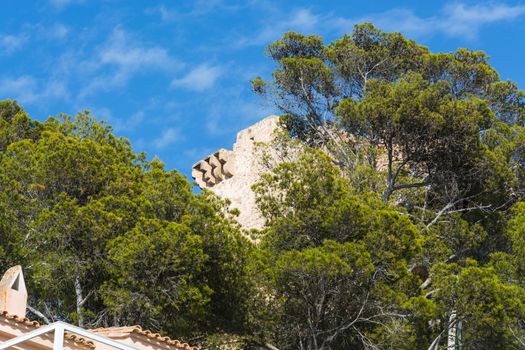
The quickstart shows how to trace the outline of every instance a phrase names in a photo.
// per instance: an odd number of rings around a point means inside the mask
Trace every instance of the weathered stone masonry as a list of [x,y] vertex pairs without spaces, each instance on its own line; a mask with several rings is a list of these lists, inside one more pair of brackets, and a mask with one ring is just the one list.
[[192,176],[200,188],[208,189],[224,199],[228,199],[232,202],[230,209],[239,209],[240,214],[237,220],[245,229],[263,228],[264,221],[257,209],[255,203],[255,196],[251,187],[259,178],[262,173],[269,170],[263,165],[260,155],[256,152],[257,144],[270,143],[274,138],[274,133],[279,124],[279,116],[270,116],[239,132],[232,151],[221,149],[198,162],[192,168]]

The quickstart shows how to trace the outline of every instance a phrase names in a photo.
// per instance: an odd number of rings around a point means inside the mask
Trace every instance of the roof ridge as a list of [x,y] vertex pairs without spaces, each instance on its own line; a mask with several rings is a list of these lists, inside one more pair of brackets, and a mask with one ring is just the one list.
[[159,333],[149,330],[145,330],[139,325],[135,325],[131,326],[125,326],[105,327],[88,330],[95,333],[102,333],[114,331],[122,331],[128,333],[136,333],[140,335],[149,339],[154,339],[158,341],[163,342],[169,345],[174,345],[177,349],[184,350],[199,350],[199,348],[191,346],[189,344],[176,339],[173,339],[167,336],[163,336]]

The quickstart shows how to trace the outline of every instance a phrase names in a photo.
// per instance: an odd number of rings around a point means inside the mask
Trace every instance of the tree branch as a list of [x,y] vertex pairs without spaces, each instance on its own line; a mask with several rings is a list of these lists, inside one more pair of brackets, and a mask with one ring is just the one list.
[[[304,98],[307,104],[308,108],[313,115],[317,115],[319,118],[324,119],[326,118],[326,110],[323,117],[319,116],[315,109],[311,100],[310,95],[306,89],[304,82],[302,70],[300,72],[300,76],[299,80],[301,85],[301,89],[303,92]],[[325,126],[324,123],[320,123],[319,127],[320,126],[323,131],[339,150],[344,157],[347,164],[349,167],[351,164],[351,160],[347,153],[342,146]]]
[[43,313],[38,310],[34,308],[28,304],[27,306],[26,306],[28,310],[43,320],[46,324],[50,324],[51,322]]
[[400,184],[393,187],[393,190],[407,189],[410,188],[423,187],[428,186],[430,183],[430,181],[426,180],[425,181],[414,183],[410,183]]
[[262,345],[265,345],[263,346],[269,350],[279,350],[278,348],[273,345],[269,343],[265,343]]
[[520,344],[524,349],[525,347],[525,341],[518,337],[515,332],[512,328],[512,327],[508,326],[510,327],[508,327],[512,335]]

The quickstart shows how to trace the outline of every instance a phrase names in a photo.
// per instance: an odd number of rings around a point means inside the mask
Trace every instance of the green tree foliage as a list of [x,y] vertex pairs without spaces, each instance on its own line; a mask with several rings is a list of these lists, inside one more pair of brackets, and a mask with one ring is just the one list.
[[[467,261],[466,266],[462,267],[455,264],[439,264],[434,267],[434,297],[439,312],[445,316],[449,316],[449,327],[451,321],[457,321],[461,326],[461,340],[456,342],[467,349],[517,349],[523,346],[519,327],[522,322],[525,311],[525,290],[516,284],[506,283],[500,280],[492,267],[478,267],[475,261]],[[456,315],[451,318],[452,312]]]
[[[278,302],[272,319],[274,332],[260,332],[283,348],[444,349],[514,349],[523,348],[525,323],[523,271],[523,170],[525,95],[512,81],[502,81],[484,53],[461,48],[451,53],[435,53],[398,33],[385,33],[369,24],[355,26],[353,33],[326,45],[319,36],[288,33],[268,47],[267,54],[277,66],[270,79],[255,78],[252,82],[254,91],[272,101],[283,113],[283,122],[291,136],[327,153],[330,157],[308,150],[297,162],[279,164],[270,174],[265,174],[254,188],[261,211],[268,221],[261,244],[269,252],[256,272],[270,277],[259,277]],[[367,296],[367,304],[354,294],[355,286],[346,287],[355,300],[353,305],[316,308],[320,300],[334,302],[340,293],[324,297],[326,291],[342,289],[333,280],[344,283],[346,276],[356,271],[351,262],[346,265],[327,252],[327,246],[344,248],[347,244],[358,245],[369,258],[373,278],[359,284],[360,293]],[[341,339],[330,334],[344,324],[345,317],[355,320]],[[363,306],[364,321],[355,317],[355,303]],[[353,282],[371,274],[363,271],[362,275],[349,277]]]
[[408,212],[398,206],[385,204],[378,194],[356,190],[329,157],[319,151],[307,150],[297,161],[278,165],[271,173],[263,175],[254,188],[259,206],[268,221],[260,245],[266,252],[254,263],[253,274],[262,292],[255,296],[260,303],[252,310],[257,344],[271,343],[279,348],[330,349],[441,349],[448,344],[451,332],[456,334],[455,344],[465,349],[516,349],[522,346],[524,337],[525,293],[523,278],[523,207],[520,203],[512,210],[508,227],[501,232],[489,232],[506,236],[511,248],[491,252],[489,260],[462,259],[450,254],[454,251],[475,251],[486,241],[487,233],[483,225],[470,223],[466,217],[451,215],[449,223],[441,222],[429,230],[417,227]]
[[[368,142],[386,153],[381,161],[386,163],[383,198],[388,201],[394,193],[404,189],[425,188],[427,195],[423,206],[441,214],[466,207],[485,206],[498,207],[513,202],[517,194],[521,195],[521,146],[503,152],[503,144],[522,142],[522,126],[525,113],[525,95],[513,82],[501,80],[483,52],[460,49],[453,53],[434,53],[397,33],[385,33],[369,24],[355,26],[354,32],[326,46],[320,37],[289,33],[268,47],[267,53],[277,65],[270,82],[258,77],[252,81],[254,91],[269,98],[287,117],[287,125],[292,135],[297,136],[311,144],[327,147],[342,167],[353,171],[364,161],[376,166],[378,161],[377,152],[361,152],[364,143]],[[487,199],[483,194],[497,185],[500,197]],[[499,143],[494,150],[489,138],[479,136],[485,134],[498,137]],[[513,131],[501,133],[506,126]],[[395,200],[405,200],[401,193]]]
[[[265,284],[265,289],[274,299],[269,299],[279,317],[272,324],[271,336],[282,348],[331,349],[359,348],[379,337],[388,337],[393,328],[380,328],[380,324],[400,326],[410,314],[403,304],[417,295],[417,277],[408,272],[409,263],[420,253],[422,240],[420,233],[405,213],[387,206],[373,193],[358,194],[352,189],[348,180],[342,177],[340,169],[333,165],[329,157],[318,151],[309,150],[295,162],[279,164],[271,173],[263,175],[261,179],[254,187],[259,205],[268,220],[261,244],[269,253],[263,260],[266,267],[258,271],[270,277],[260,278]],[[410,339],[409,330],[404,330],[404,334]]]
[[87,111],[72,118],[64,116],[49,119],[43,123],[32,121],[15,102],[5,101],[0,104],[0,218],[2,265],[5,269],[14,263],[24,265],[31,297],[30,303],[32,312],[45,321],[58,319],[75,322],[84,327],[137,324],[180,337],[218,331],[241,332],[245,323],[244,308],[249,287],[245,266],[252,247],[224,214],[222,203],[208,194],[193,195],[190,183],[176,171],[166,171],[159,160],[146,161],[144,154],[135,154],[126,140],[113,136],[110,127],[95,120]]
[[194,195],[191,185],[179,172],[166,170],[162,162],[134,152],[127,140],[114,136],[110,127],[84,111],[73,118],[63,115],[40,122],[34,121],[13,101],[0,102],[0,264],[4,269],[15,264],[24,264],[30,295],[30,313],[44,321],[65,320],[87,327],[136,324],[174,336],[197,340],[209,349],[235,343],[244,348],[289,349],[464,349],[521,349],[525,347],[525,93],[512,81],[502,81],[483,52],[460,49],[452,53],[435,53],[398,33],[385,33],[369,24],[357,25],[352,33],[326,45],[320,37],[288,33],[267,48],[267,53],[277,66],[270,80],[253,79],[253,91],[270,99],[284,113],[282,120],[294,142],[279,142],[290,145],[302,142],[300,155],[275,166],[253,186],[257,204],[267,223],[252,242],[245,238],[222,201],[206,191]]

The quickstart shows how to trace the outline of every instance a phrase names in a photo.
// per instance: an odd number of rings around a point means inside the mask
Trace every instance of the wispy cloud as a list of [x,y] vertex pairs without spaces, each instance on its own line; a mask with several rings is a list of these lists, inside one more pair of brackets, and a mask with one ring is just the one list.
[[105,120],[108,124],[112,126],[113,130],[118,134],[128,133],[136,130],[141,124],[145,117],[145,112],[141,110],[135,112],[130,115],[120,117],[120,116],[115,115],[111,109],[107,107],[93,106],[89,106],[77,105],[74,110],[84,110],[88,109],[97,119],[101,120]]
[[525,14],[525,5],[509,5],[490,2],[471,5],[460,3],[450,3],[444,6],[437,15],[426,17],[418,16],[412,9],[399,8],[354,19],[333,16],[328,23],[331,28],[340,32],[350,32],[356,23],[369,22],[386,31],[398,31],[413,37],[422,37],[437,34],[443,34],[450,37],[463,38],[469,40],[476,39],[483,27],[495,23],[512,21]]
[[91,81],[83,90],[79,97],[91,95],[99,91],[107,91],[114,88],[123,86],[135,75],[153,69],[171,72],[178,70],[183,66],[182,62],[172,57],[165,48],[157,46],[144,46],[130,38],[129,34],[120,28],[116,28],[105,43],[100,48],[99,53],[95,59],[85,62],[85,67],[91,67],[92,71],[96,72],[96,76]]
[[25,104],[32,104],[38,102],[42,102],[47,99],[67,98],[69,95],[67,88],[62,82],[53,80],[48,82],[47,84],[39,84],[35,77],[24,75],[16,78],[5,78],[0,81],[0,99],[5,98],[14,99]]
[[49,0],[49,5],[54,8],[59,10],[64,8],[68,6],[77,3],[81,3],[85,1],[83,0]]
[[155,67],[166,68],[173,63],[166,49],[157,46],[149,47],[141,46],[131,41],[128,34],[120,28],[116,28],[107,42],[104,46],[100,54],[101,63],[106,64],[114,64],[129,69],[136,69],[145,66],[151,66]]
[[468,6],[463,4],[453,4],[445,7],[445,20],[441,21],[441,29],[447,34],[453,36],[461,36],[465,35],[472,38],[476,37],[483,26],[497,22],[506,21],[511,21],[525,14],[525,5],[510,6],[505,4],[477,4],[472,6]]
[[0,54],[9,54],[13,53],[22,47],[29,39],[29,35],[23,33],[15,35],[9,34],[0,34]]
[[199,91],[203,91],[210,88],[214,85],[216,81],[223,73],[223,68],[220,66],[215,66],[207,64],[201,64],[193,69],[187,74],[183,77],[179,79],[174,79],[171,83],[171,87],[178,88],[183,88],[188,90]]
[[95,116],[98,120],[103,120],[108,122],[113,128],[117,129],[115,125],[115,121],[119,121],[114,116],[112,111],[108,108],[106,107],[102,107],[90,106],[89,108],[86,106],[81,106],[83,107],[78,107],[74,109],[80,111],[86,110],[90,110],[91,115]]
[[154,140],[153,143],[154,148],[159,149],[157,150],[163,149],[172,144],[176,142],[179,142],[184,140],[184,138],[180,130],[173,128],[167,128],[161,133],[159,137]]
[[217,13],[218,11],[225,12],[236,12],[244,7],[249,6],[249,2],[245,3],[241,2],[234,4],[230,1],[216,0],[196,0],[189,2],[190,5],[180,9],[185,5],[180,4],[176,7],[169,8],[163,4],[158,6],[148,8],[145,10],[145,14],[150,15],[158,15],[162,22],[171,22],[182,18],[195,17],[206,15],[212,12]]
[[35,99],[36,80],[30,76],[21,76],[17,78],[6,78],[0,81],[0,96],[15,99],[23,103],[32,103]]
[[70,31],[70,28],[65,25],[61,23],[56,23],[42,31],[44,36],[49,39],[56,40],[65,39],[63,38],[67,37]]
[[[277,111],[269,101],[260,99],[252,94],[248,84],[240,83],[221,89],[216,89],[209,93],[203,101],[203,105],[206,106],[204,116],[204,126],[207,133],[211,136],[215,137],[233,133]],[[242,71],[233,69],[232,74],[237,74],[242,75]]]
[[167,22],[171,21],[177,17],[178,16],[178,12],[168,9],[165,5],[161,5],[156,7],[146,9],[146,14],[157,14],[159,15],[162,22]]
[[438,34],[470,40],[476,39],[483,28],[491,24],[511,21],[525,15],[525,5],[512,5],[494,2],[481,2],[471,5],[460,2],[450,2],[442,7],[435,16],[419,16],[413,9],[399,7],[383,12],[373,13],[360,17],[352,18],[340,16],[336,13],[317,13],[308,8],[300,8],[291,14],[277,11],[265,20],[259,30],[250,36],[240,36],[235,41],[234,48],[244,48],[248,46],[265,45],[279,38],[284,33],[288,31],[294,31],[306,34],[315,33],[323,35],[330,33],[342,34],[351,32],[355,24],[366,22],[370,22],[383,30],[400,32],[415,38]]
[[131,114],[128,118],[122,119],[112,119],[112,123],[116,131],[121,132],[128,132],[133,131],[141,124],[145,117],[145,112],[141,110]]
[[0,33],[0,54],[11,54],[21,49],[32,39],[32,41],[37,41],[41,39],[48,40],[60,40],[66,38],[70,31],[70,28],[61,23],[55,23],[51,25],[33,24],[35,25],[25,25],[23,31],[17,34],[4,34]]
[[236,41],[235,46],[239,48],[251,46],[267,44],[274,40],[278,39],[284,32],[291,31],[303,32],[304,33],[316,31],[318,26],[321,22],[323,16],[312,13],[310,9],[302,8],[295,11],[290,18],[286,17],[280,18],[272,18],[264,23],[263,27],[253,36],[250,37],[244,36]]

